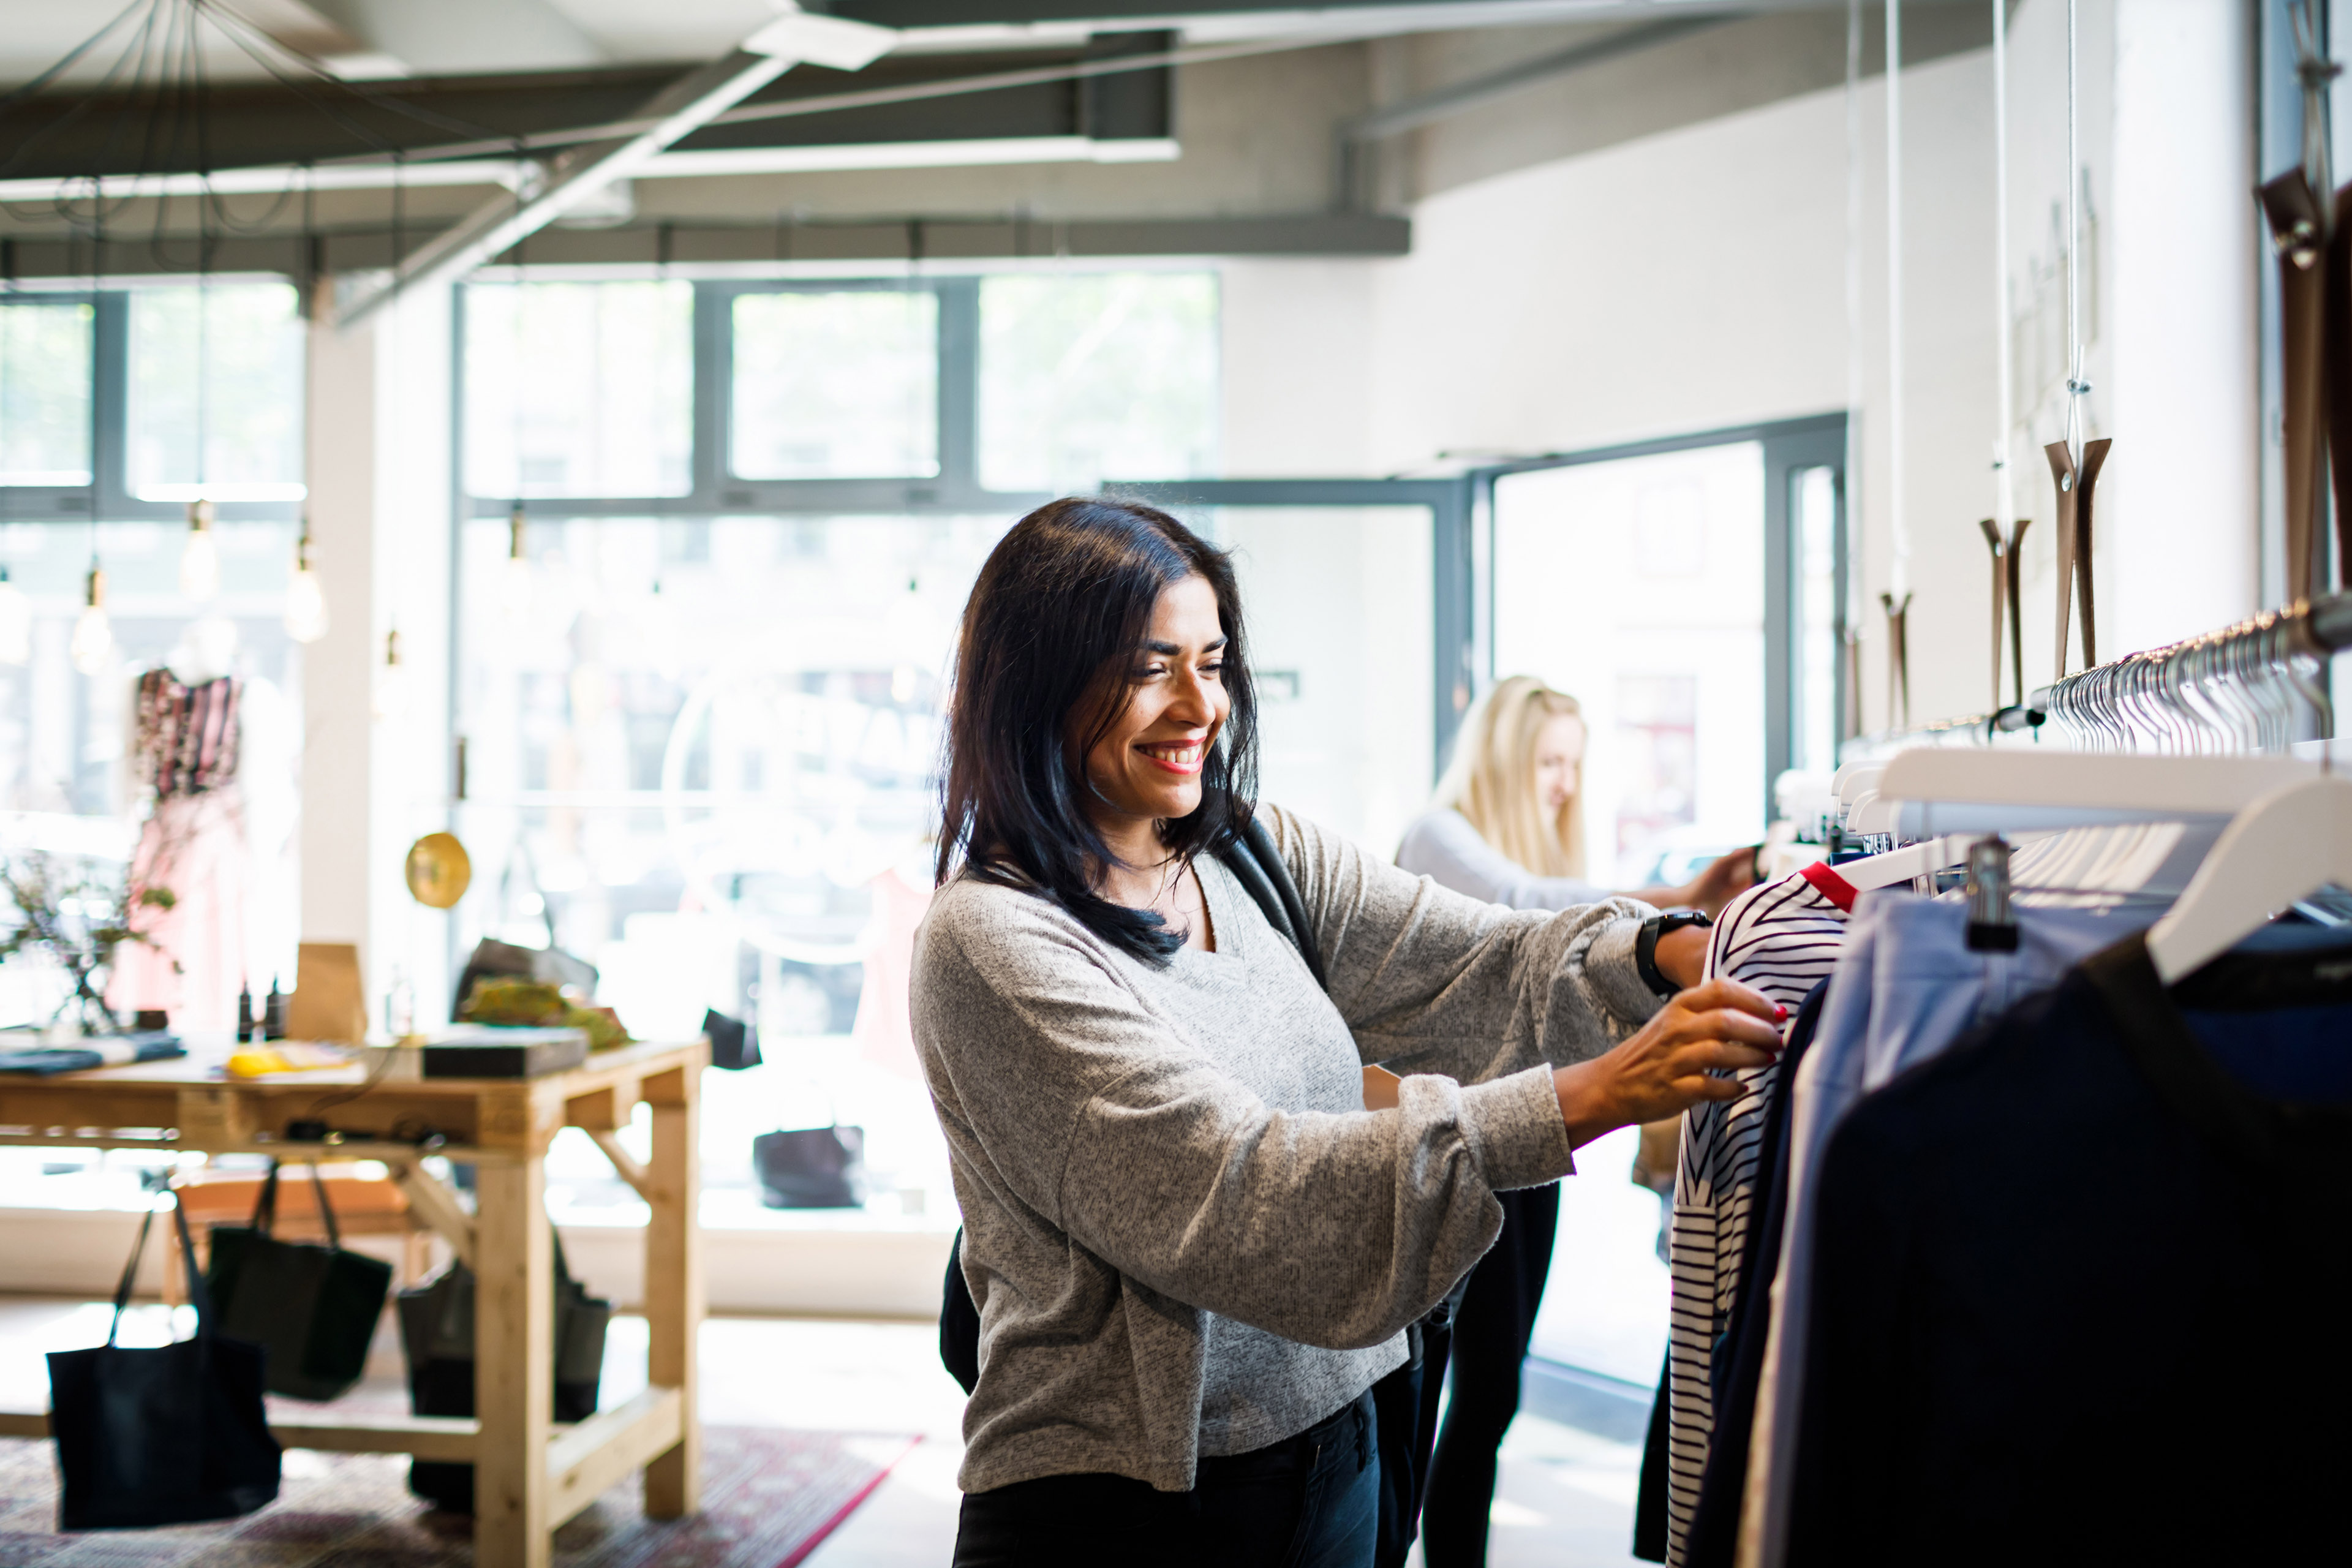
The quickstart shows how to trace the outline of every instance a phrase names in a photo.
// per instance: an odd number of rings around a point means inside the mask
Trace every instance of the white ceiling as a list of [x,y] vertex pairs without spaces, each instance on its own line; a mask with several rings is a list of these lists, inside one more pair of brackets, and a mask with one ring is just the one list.
[[[234,10],[271,34],[356,76],[495,73],[713,58],[772,17],[782,6],[768,0],[228,0]],[[903,36],[902,51],[1002,48],[1073,43],[1097,30],[1173,26],[1193,43],[1274,37],[1358,37],[1475,26],[1569,20],[1657,20],[1663,14],[1816,5],[1834,0],[1459,0],[1189,13],[1175,0],[1164,16],[1040,24],[992,24],[926,29]],[[20,82],[38,73],[122,11],[128,0],[0,0],[0,82]],[[199,29],[205,71],[215,80],[255,79],[265,72],[211,25]],[[94,84],[130,42],[136,27],[125,26],[80,63],[67,80]]]

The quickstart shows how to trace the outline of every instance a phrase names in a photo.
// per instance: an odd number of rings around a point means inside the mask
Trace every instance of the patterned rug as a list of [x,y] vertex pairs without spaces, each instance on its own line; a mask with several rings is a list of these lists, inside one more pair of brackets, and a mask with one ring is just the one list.
[[[279,1500],[244,1520],[152,1531],[55,1534],[57,1482],[50,1443],[0,1439],[0,1564],[7,1568],[471,1568],[470,1519],[431,1511],[406,1491],[404,1457],[288,1451]],[[555,1533],[555,1568],[793,1568],[855,1510],[919,1439],[709,1426],[704,1427],[704,1511],[688,1520],[653,1522],[643,1516],[635,1478],[618,1485]]]

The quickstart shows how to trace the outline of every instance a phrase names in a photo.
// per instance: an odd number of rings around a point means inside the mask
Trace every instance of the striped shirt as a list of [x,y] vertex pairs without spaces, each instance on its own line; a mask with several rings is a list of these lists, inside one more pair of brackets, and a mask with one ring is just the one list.
[[[1669,1245],[1673,1302],[1669,1339],[1667,1563],[1682,1564],[1713,1432],[1713,1362],[1741,1289],[1739,1274],[1757,1182],[1759,1145],[1778,1073],[1778,1063],[1733,1073],[1750,1091],[1738,1100],[1702,1102],[1685,1114]],[[1832,970],[1842,946],[1855,890],[1826,866],[1811,865],[1791,876],[1748,889],[1727,905],[1710,939],[1706,975],[1738,980],[1794,1013],[1803,998]]]

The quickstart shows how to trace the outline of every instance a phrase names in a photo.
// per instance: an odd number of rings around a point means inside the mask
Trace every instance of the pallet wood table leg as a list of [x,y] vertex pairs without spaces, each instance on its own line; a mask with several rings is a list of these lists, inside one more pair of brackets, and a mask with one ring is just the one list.
[[552,1413],[552,1233],[544,1205],[544,1160],[537,1155],[512,1163],[477,1165],[478,1262],[476,1325],[477,1405],[480,1434],[475,1467],[476,1498],[475,1561],[479,1568],[547,1568],[550,1559],[548,1450]]
[[698,1069],[690,1066],[646,1081],[646,1097],[652,1104],[652,1152],[646,1170],[650,1216],[646,1236],[645,1300],[649,1330],[649,1382],[655,1386],[678,1389],[682,1401],[681,1440],[645,1469],[645,1511],[651,1519],[677,1518],[699,1510],[700,1447],[697,1399],[697,1338],[705,1308],[698,1217]]

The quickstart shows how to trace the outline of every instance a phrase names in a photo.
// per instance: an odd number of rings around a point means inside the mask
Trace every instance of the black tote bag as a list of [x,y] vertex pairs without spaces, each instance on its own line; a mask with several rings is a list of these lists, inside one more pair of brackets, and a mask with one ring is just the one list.
[[161,1348],[123,1349],[114,1342],[152,1221],[150,1209],[118,1289],[110,1332],[104,1346],[47,1354],[52,1388],[50,1421],[60,1474],[60,1531],[155,1527],[222,1520],[251,1513],[278,1497],[281,1452],[267,1424],[263,1397],[265,1353],[259,1347],[222,1336],[205,1283],[196,1269],[185,1216],[173,1200],[188,1293],[198,1318],[195,1336]]
[[753,1166],[763,1206],[773,1208],[833,1208],[863,1206],[868,1192],[862,1126],[835,1124],[827,1127],[773,1131],[754,1138]]
[[[404,1350],[408,1363],[412,1415],[430,1416],[476,1416],[476,1276],[462,1264],[454,1264],[425,1286],[400,1293],[397,1300]],[[612,1303],[593,1296],[569,1274],[559,1239],[554,1246],[554,1364],[552,1419],[562,1422],[583,1422],[595,1414]],[[473,1511],[473,1466],[467,1462],[412,1460],[409,1489],[444,1510],[461,1513]]]
[[268,1350],[268,1392],[309,1400],[332,1400],[352,1389],[364,1373],[369,1345],[388,1296],[394,1270],[385,1261],[343,1249],[326,1188],[314,1162],[309,1168],[328,1240],[326,1246],[282,1241],[273,1233],[280,1168],[274,1159],[249,1226],[214,1226],[207,1280],[226,1334]]

